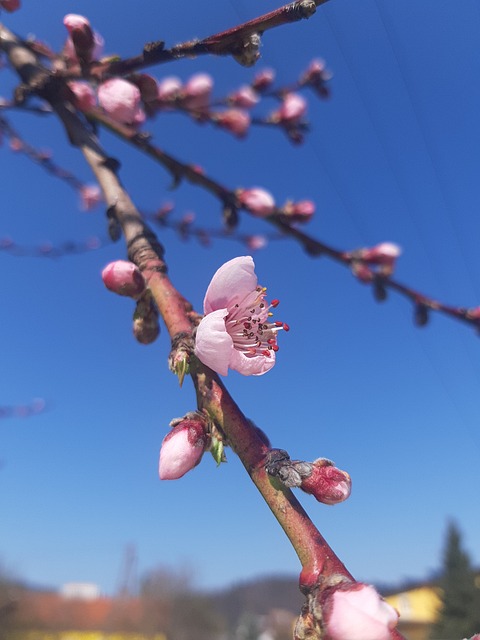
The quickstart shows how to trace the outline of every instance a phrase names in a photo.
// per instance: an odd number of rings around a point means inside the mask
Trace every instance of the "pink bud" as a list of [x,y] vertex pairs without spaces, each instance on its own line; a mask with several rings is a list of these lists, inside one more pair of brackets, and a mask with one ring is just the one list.
[[102,202],[103,198],[101,190],[98,185],[84,185],[80,188],[79,192],[81,203],[81,209],[85,211],[90,211],[101,202]]
[[258,217],[264,217],[272,214],[275,210],[275,202],[272,195],[267,191],[261,188],[250,188],[252,189],[240,190],[238,192],[238,199],[241,205],[245,207],[254,215]]
[[138,298],[145,290],[145,281],[143,275],[135,264],[131,262],[122,260],[118,260],[108,264],[102,271],[102,279],[106,287],[111,291],[120,295],[134,298]]
[[69,81],[68,85],[74,95],[74,99],[73,103],[76,108],[83,112],[87,111],[96,105],[96,96],[91,86],[87,82],[77,81]]
[[244,108],[250,108],[256,105],[259,101],[259,97],[252,87],[248,85],[244,85],[235,92],[231,93],[227,98],[228,102],[234,106]]
[[275,71],[267,68],[259,72],[255,77],[251,85],[253,89],[260,92],[264,91],[270,87],[273,82],[275,78]]
[[387,265],[392,265],[401,254],[401,248],[396,244],[388,242],[383,242],[371,248],[361,250],[361,257],[363,260],[372,264]]
[[265,236],[259,235],[255,235],[246,237],[246,243],[248,248],[253,251],[258,250],[264,248],[267,244],[267,240]]
[[167,103],[173,103],[180,93],[182,86],[180,79],[172,76],[163,78],[158,84],[157,91],[157,98],[160,102]]
[[480,320],[480,307],[473,307],[475,308],[468,309],[466,314],[468,318],[475,320]]
[[95,46],[95,37],[92,28],[88,19],[83,16],[75,14],[67,14],[64,18],[63,22],[69,33],[70,45],[71,50],[67,53],[73,53],[73,57],[77,57],[86,62],[90,62],[93,57],[93,53]]
[[199,73],[192,76],[185,85],[183,89],[183,102],[186,107],[193,110],[201,110],[206,108],[209,106],[211,93],[213,86],[213,80],[210,75],[203,73]]
[[307,200],[302,201],[294,202],[288,202],[283,208],[284,214],[294,221],[304,223],[309,222],[315,212],[315,205],[313,201]]
[[161,480],[172,480],[180,478],[193,468],[199,463],[208,444],[208,437],[203,419],[185,418],[175,425],[163,440],[160,453],[159,466],[159,475]]
[[325,640],[390,640],[392,631],[397,624],[399,616],[395,610],[381,598],[377,591],[372,586],[360,583],[339,586],[334,590],[328,592],[324,604],[323,602],[326,633]]
[[347,499],[351,492],[351,479],[348,473],[335,467],[331,461],[321,458],[312,463],[312,473],[308,478],[303,478],[300,487],[305,492],[311,494],[320,502],[330,505],[339,503]]
[[20,0],[1,0],[0,3],[0,8],[2,8],[9,12],[13,12],[19,9],[20,7]]
[[287,93],[284,97],[281,105],[279,109],[273,112],[270,116],[271,121],[276,123],[292,125],[298,123],[305,114],[307,109],[307,104],[304,98],[300,95],[296,93]]
[[370,283],[374,278],[374,273],[371,268],[362,262],[355,259],[351,264],[352,272],[361,282],[366,283]]
[[221,127],[240,138],[244,137],[248,131],[251,121],[249,114],[245,111],[240,109],[230,109],[222,113],[216,113],[214,116],[214,121]]
[[114,120],[123,124],[138,125],[142,123],[145,119],[145,114],[141,106],[141,97],[140,90],[136,86],[129,82],[120,78],[112,78],[102,83],[98,89],[98,99],[99,103],[108,115]]

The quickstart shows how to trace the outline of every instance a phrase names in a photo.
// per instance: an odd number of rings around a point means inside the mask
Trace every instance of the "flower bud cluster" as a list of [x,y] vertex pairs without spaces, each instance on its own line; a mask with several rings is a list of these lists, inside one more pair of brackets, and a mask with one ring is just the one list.
[[[68,83],[73,96],[74,107],[86,113],[98,104],[111,119],[123,125],[137,127],[143,123],[147,117],[153,117],[158,111],[176,109],[184,111],[199,122],[208,121],[239,138],[245,137],[250,128],[252,120],[248,110],[257,105],[262,95],[280,99],[280,106],[259,122],[281,126],[294,143],[303,142],[303,130],[307,128],[304,119],[308,103],[297,91],[287,89],[268,92],[274,80],[274,72],[268,69],[256,75],[250,85],[244,85],[215,103],[228,105],[223,111],[213,107],[212,99],[213,79],[208,73],[195,73],[184,83],[173,75],[158,81],[152,76],[142,73],[131,74],[126,78],[113,77],[104,81],[95,89],[86,82],[74,79]],[[63,20],[69,34],[63,50],[63,57],[68,66],[80,65],[84,67],[99,59],[103,53],[104,40],[92,27],[86,17],[75,14],[67,14]],[[252,33],[243,41],[233,55],[242,65],[251,66],[259,57],[260,35]],[[296,87],[324,85],[326,73],[315,60],[298,82]]]
[[297,222],[304,223],[309,221],[312,217],[315,211],[315,205],[311,200],[306,200],[295,202],[289,200],[282,206],[277,206],[271,193],[264,189],[259,187],[255,187],[250,189],[237,189],[236,194],[239,206],[243,207],[256,217],[267,217],[274,214],[289,222]]
[[362,248],[346,254],[345,257],[351,260],[351,266],[353,274],[361,281],[367,283],[374,281],[376,276],[387,277],[391,276],[394,271],[397,259],[401,254],[401,248],[396,244],[389,242],[384,242],[370,248]]

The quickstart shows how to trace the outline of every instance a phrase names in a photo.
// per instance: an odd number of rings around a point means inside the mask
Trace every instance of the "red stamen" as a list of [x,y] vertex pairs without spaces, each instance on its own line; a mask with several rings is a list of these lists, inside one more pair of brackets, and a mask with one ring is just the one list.
[[271,347],[274,352],[277,352],[279,350],[279,346],[275,344],[273,344],[272,347]]
[[276,343],[276,339],[275,338],[271,338],[267,340],[267,343],[271,345],[272,345]]
[[280,302],[278,299],[273,299],[275,300],[272,300],[270,304],[272,308],[273,306],[274,308],[278,306]]
[[263,353],[261,354],[267,357],[271,356],[270,351],[268,350],[264,350],[260,353]]
[[287,331],[291,330],[290,329],[289,325],[285,323],[283,323],[283,326],[282,324],[284,330]]
[[279,327],[286,326],[280,321],[276,321],[274,322],[275,326]]

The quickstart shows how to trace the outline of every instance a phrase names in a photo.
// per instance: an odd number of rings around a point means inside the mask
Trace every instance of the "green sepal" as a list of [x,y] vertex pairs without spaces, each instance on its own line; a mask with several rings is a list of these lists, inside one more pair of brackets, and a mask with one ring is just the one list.
[[226,462],[226,458],[224,450],[224,445],[223,440],[217,439],[216,437],[212,436],[210,448],[210,451],[218,467],[222,462]]

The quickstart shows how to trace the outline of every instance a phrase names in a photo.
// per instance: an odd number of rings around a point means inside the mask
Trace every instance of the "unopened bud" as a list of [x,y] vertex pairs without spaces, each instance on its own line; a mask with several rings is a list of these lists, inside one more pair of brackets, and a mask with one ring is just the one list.
[[315,212],[315,205],[313,201],[309,200],[303,200],[296,202],[287,202],[282,209],[284,214],[292,221],[303,223],[309,222]]
[[252,66],[256,63],[260,56],[259,47],[260,49],[261,39],[259,33],[253,33],[248,36],[244,40],[233,54],[234,59],[243,66],[248,67]]
[[251,85],[254,90],[258,92],[262,92],[269,88],[273,82],[275,78],[275,70],[267,68],[257,73],[253,80]]
[[234,92],[228,95],[227,98],[228,103],[235,107],[246,108],[250,108],[254,106],[258,103],[259,99],[258,95],[252,87],[248,85],[244,85]]
[[145,113],[141,105],[141,94],[139,88],[133,84],[121,78],[111,78],[100,84],[98,88],[98,102],[108,116],[118,123],[134,126],[139,126],[145,119]]
[[106,287],[111,291],[120,295],[130,297],[137,299],[145,290],[145,280],[140,270],[134,263],[123,260],[118,260],[108,264],[102,271],[102,279]]
[[9,12],[13,12],[19,9],[20,7],[20,0],[0,0],[0,9],[4,8],[3,9]]
[[157,309],[150,293],[147,290],[144,295],[138,300],[133,318],[133,332],[136,339],[139,343],[147,345],[155,341],[160,332],[158,313]]
[[363,283],[370,283],[375,278],[373,271],[366,264],[361,261],[353,260],[351,264],[352,273]]
[[180,94],[182,83],[180,79],[174,76],[164,78],[158,83],[157,90],[157,98],[163,108],[172,104],[173,104]]
[[307,102],[300,94],[291,92],[285,95],[282,101],[282,103],[279,109],[271,113],[269,119],[272,122],[290,126],[293,124],[297,124],[303,117],[306,113],[307,107]]
[[229,110],[219,113],[212,114],[212,119],[216,124],[239,138],[244,138],[249,129],[251,122],[250,116],[245,110],[239,109],[229,109]]
[[429,320],[429,308],[422,303],[418,303],[415,308],[414,313],[414,319],[415,325],[419,327],[423,327],[427,325]]
[[390,640],[392,630],[396,627],[399,616],[396,610],[387,603],[378,593],[373,586],[361,583],[341,583],[335,587],[327,588],[319,597],[319,603],[322,609],[322,616],[326,630],[325,640]]
[[198,465],[209,443],[209,439],[205,419],[201,414],[191,413],[181,419],[172,422],[172,429],[163,440],[161,447],[159,463],[159,475],[161,480],[173,480],[181,477]]
[[68,86],[72,92],[73,96],[73,103],[76,108],[83,112],[90,110],[96,103],[96,98],[95,93],[92,88],[88,83],[80,81],[68,81]]
[[397,258],[401,255],[401,249],[397,244],[389,242],[383,242],[371,248],[363,249],[359,250],[359,256],[366,262],[371,265],[378,265],[378,272],[387,277],[391,275],[393,272]]
[[205,73],[199,73],[193,75],[187,82],[183,88],[182,93],[182,102],[185,107],[197,111],[205,110],[209,106],[211,94],[213,86],[213,80],[211,76]]
[[348,473],[335,467],[333,463],[329,460],[321,458],[312,463],[312,470],[310,476],[302,479],[300,487],[303,491],[312,495],[320,502],[330,505],[339,503],[347,499],[351,492],[351,479]]
[[64,18],[63,22],[69,33],[69,36],[76,56],[80,61],[89,62],[92,60],[92,56],[95,46],[95,38],[93,30],[88,19],[83,16],[75,14],[67,14]]
[[263,217],[270,215],[275,211],[275,202],[273,196],[267,191],[261,188],[253,188],[249,189],[242,189],[238,190],[237,195],[239,203],[250,211],[254,216]]

